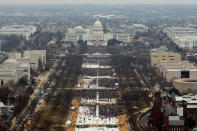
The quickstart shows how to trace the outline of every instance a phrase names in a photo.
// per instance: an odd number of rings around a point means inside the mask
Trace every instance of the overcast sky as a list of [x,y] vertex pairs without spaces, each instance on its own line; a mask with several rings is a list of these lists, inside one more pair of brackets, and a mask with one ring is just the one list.
[[67,4],[197,4],[197,0],[0,0],[0,4],[31,4],[64,4],[62,3]]

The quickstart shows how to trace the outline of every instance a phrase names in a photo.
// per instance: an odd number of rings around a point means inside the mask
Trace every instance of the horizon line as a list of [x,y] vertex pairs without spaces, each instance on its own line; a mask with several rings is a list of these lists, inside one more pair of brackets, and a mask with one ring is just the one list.
[[1,4],[0,2],[0,5],[188,5],[186,6],[191,5],[197,5],[197,3],[192,4],[190,3],[186,4],[182,3],[175,4],[175,3],[170,4],[172,3],[111,3],[113,4],[109,3],[97,3],[99,4],[95,3],[75,3],[77,4],[73,3],[13,3],[15,4],[11,3],[3,3]]

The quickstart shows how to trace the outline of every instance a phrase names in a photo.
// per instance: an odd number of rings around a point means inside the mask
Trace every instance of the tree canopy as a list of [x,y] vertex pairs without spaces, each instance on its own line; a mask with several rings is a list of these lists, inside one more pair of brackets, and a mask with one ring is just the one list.
[[112,39],[108,40],[108,41],[107,45],[110,46],[115,46],[119,45],[121,45],[119,44],[123,42],[115,39]]

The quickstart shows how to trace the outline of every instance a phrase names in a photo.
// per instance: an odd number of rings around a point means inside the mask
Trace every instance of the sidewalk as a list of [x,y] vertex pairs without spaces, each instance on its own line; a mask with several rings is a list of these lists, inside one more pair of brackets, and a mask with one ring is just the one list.
[[[42,80],[38,85],[38,89],[37,87],[33,94],[29,97],[29,101],[27,105],[22,111],[20,114],[20,115],[23,114],[24,114],[24,113],[27,108],[31,103],[34,99],[36,94],[38,93],[39,89],[40,88],[41,88],[46,81],[51,72],[52,71],[50,71],[46,73],[44,77],[42,76],[43,79]],[[12,119],[11,124],[10,130],[14,130],[13,129],[16,123],[16,116]],[[42,75],[44,74],[39,74]]]

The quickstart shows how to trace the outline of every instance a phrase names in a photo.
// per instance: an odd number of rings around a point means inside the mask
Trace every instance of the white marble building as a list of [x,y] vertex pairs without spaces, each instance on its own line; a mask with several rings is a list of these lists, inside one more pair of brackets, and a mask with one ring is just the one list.
[[92,28],[86,29],[88,28],[83,28],[82,26],[78,26],[74,28],[67,29],[65,41],[69,41],[76,42],[79,40],[88,41],[88,43],[91,43],[91,41],[94,45],[95,41],[102,43],[107,43],[107,41],[111,39],[115,39],[119,40],[123,42],[131,42],[132,38],[132,35],[128,34],[116,34],[108,33],[104,33],[103,28],[103,26],[101,22],[100,22],[98,18],[97,21],[93,24]]
[[35,33],[37,31],[37,27],[30,25],[7,25],[0,28],[0,35],[12,35],[23,36],[27,39],[29,39],[31,35]]
[[193,47],[197,47],[197,29],[189,27],[169,27],[165,29],[164,30],[164,31],[170,39],[172,39],[175,43],[175,44],[181,48],[188,48],[192,49]]

